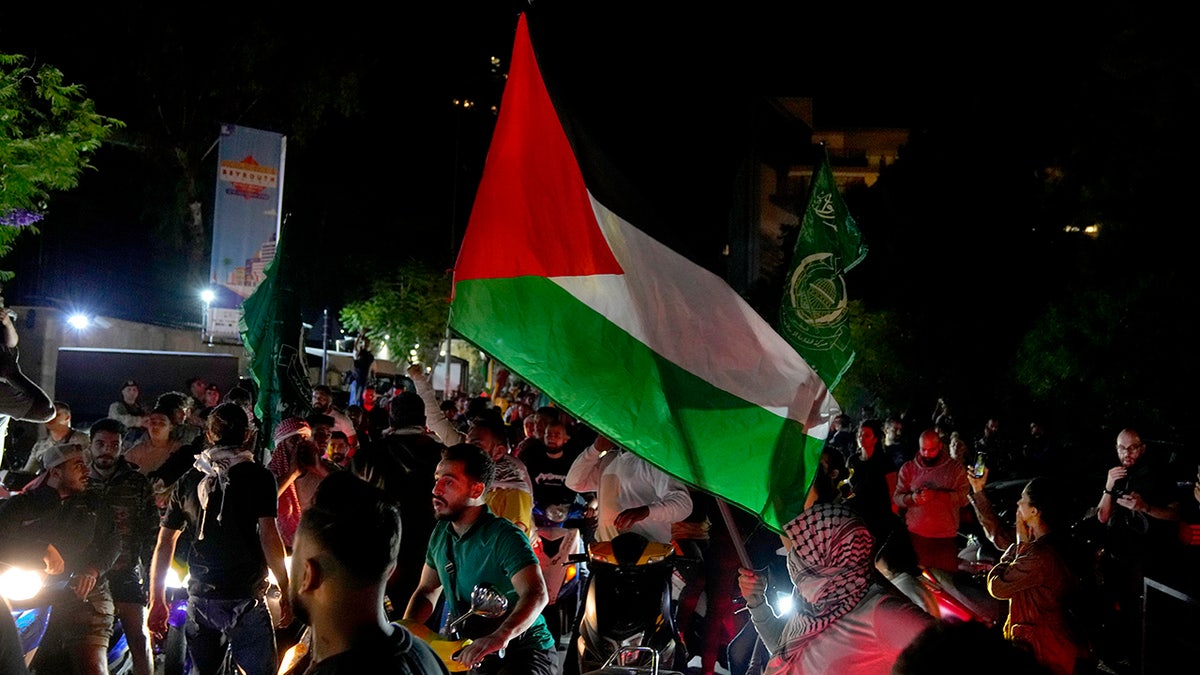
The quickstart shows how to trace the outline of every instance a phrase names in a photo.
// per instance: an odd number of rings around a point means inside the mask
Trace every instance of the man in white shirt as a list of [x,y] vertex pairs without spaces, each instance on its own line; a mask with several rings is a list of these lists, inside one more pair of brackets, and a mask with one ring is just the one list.
[[605,437],[599,436],[595,442],[576,458],[566,477],[566,486],[578,492],[596,492],[598,500],[596,541],[607,541],[626,531],[636,532],[652,541],[667,543],[671,541],[671,524],[686,518],[692,510],[692,499],[685,485],[637,456],[617,447]]

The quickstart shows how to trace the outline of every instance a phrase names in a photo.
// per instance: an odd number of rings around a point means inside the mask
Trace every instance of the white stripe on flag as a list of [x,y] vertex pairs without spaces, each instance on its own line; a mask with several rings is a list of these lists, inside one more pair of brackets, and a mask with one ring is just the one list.
[[721,389],[779,415],[804,423],[809,435],[826,434],[830,411],[837,406],[820,378],[783,338],[779,335],[724,281],[651,238],[614,214],[592,197],[592,204],[600,227],[625,274],[554,277],[553,281],[663,357]]

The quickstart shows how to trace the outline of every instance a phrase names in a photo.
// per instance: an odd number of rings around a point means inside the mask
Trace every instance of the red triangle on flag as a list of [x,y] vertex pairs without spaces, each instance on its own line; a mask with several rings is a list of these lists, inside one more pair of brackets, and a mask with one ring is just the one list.
[[510,71],[483,175],[455,269],[455,280],[528,276],[576,276],[623,273],[597,223],[578,163],[544,84],[530,41],[526,17],[521,15],[517,28]]

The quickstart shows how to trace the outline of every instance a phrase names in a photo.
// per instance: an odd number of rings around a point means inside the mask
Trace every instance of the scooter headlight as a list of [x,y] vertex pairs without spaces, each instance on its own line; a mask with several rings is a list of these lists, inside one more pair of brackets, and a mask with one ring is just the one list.
[[189,575],[180,576],[179,572],[174,566],[167,568],[165,583],[165,587],[169,589],[185,588],[189,577]]
[[0,595],[11,601],[20,601],[27,600],[35,596],[42,588],[44,582],[43,576],[40,572],[14,567],[10,567],[0,575]]

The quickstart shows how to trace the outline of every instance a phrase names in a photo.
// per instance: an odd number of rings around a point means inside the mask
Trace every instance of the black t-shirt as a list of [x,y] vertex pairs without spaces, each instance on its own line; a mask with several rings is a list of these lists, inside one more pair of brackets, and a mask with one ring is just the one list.
[[566,476],[579,452],[563,445],[561,457],[555,458],[550,457],[547,448],[541,443],[533,444],[520,454],[519,459],[525,463],[532,483],[534,504],[542,508],[555,504],[572,504],[578,494],[565,485]]
[[360,386],[366,386],[369,381],[370,375],[370,369],[375,359],[374,355],[369,352],[362,352],[353,359],[353,369],[356,379]]
[[[176,485],[162,523],[163,527],[179,530],[186,528],[193,533],[188,557],[190,578],[189,593],[201,597],[221,599],[256,598],[265,587],[267,566],[259,535],[258,518],[275,518],[277,507],[275,478],[266,468],[250,460],[234,465],[229,471],[229,484],[225,495],[218,486],[211,491],[206,516],[201,507],[197,489],[205,474],[193,468]],[[203,521],[203,538],[199,535]]]
[[103,574],[110,570],[121,550],[121,542],[115,531],[113,511],[95,492],[83,492],[61,500],[55,489],[44,484],[38,488],[0,501],[0,560],[35,568],[40,567],[48,545],[54,545],[64,560],[66,571],[72,573],[81,571],[90,566]]
[[1144,457],[1129,470],[1126,477],[1114,483],[1114,502],[1113,511],[1108,524],[1110,536],[1109,547],[1111,552],[1121,557],[1140,557],[1146,555],[1150,548],[1160,548],[1174,544],[1176,523],[1153,518],[1144,513],[1132,511],[1114,503],[1117,496],[1135,491],[1150,505],[1160,507],[1166,506],[1174,501],[1172,492],[1174,486],[1165,467],[1154,463],[1152,457]]
[[889,489],[887,475],[894,472],[891,459],[882,452],[877,452],[868,460],[863,460],[857,455],[850,458],[849,465],[853,472],[850,482],[854,495],[847,503],[864,521],[878,545],[882,545],[881,537],[885,537],[898,521],[892,509],[892,491]]
[[444,446],[426,434],[408,434],[392,433],[360,449],[351,460],[352,471],[367,482],[384,491],[385,495],[400,508],[402,537],[396,572],[388,583],[388,596],[403,607],[417,586],[421,573],[427,544],[435,522],[431,499],[434,482],[434,473]]
[[304,675],[360,675],[364,673],[394,673],[398,675],[444,675],[448,673],[447,669],[427,643],[414,637],[408,630],[398,624],[392,624],[393,632],[391,636],[380,636],[347,651],[332,656],[310,666]]

